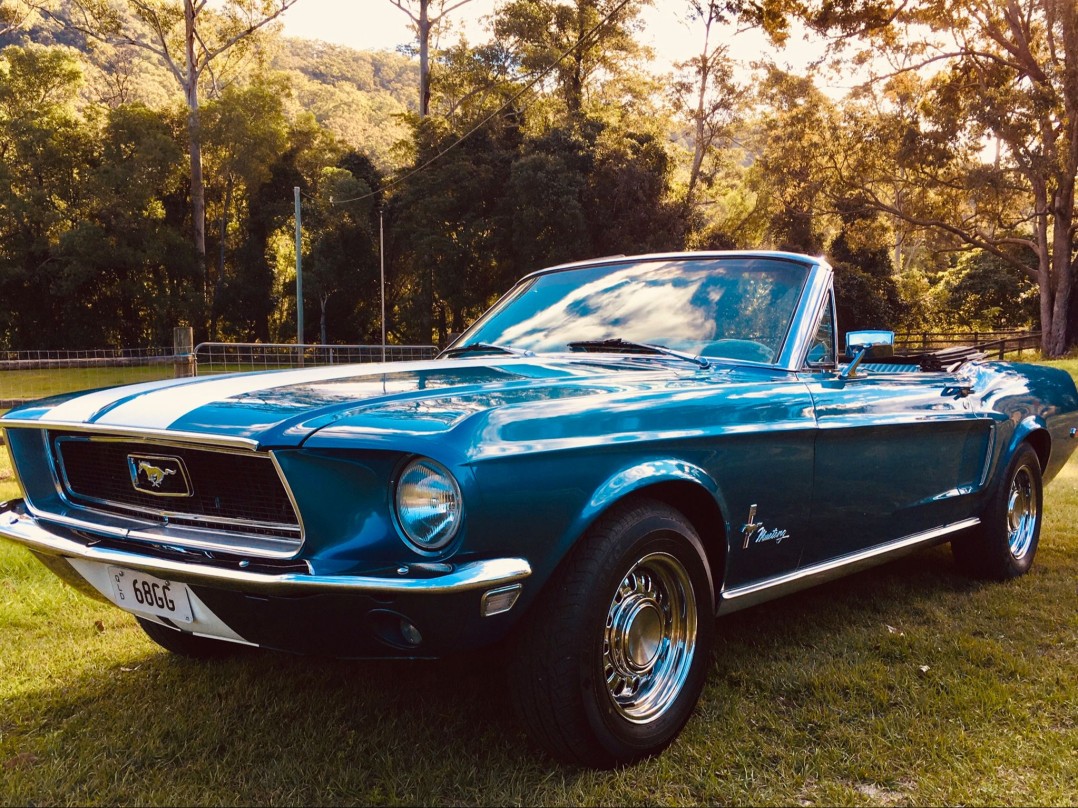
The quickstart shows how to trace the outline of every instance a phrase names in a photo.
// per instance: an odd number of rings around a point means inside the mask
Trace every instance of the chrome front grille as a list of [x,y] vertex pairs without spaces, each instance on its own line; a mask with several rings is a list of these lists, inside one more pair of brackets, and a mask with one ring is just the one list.
[[[50,454],[63,497],[72,506],[159,525],[181,537],[196,539],[186,543],[243,551],[255,547],[272,548],[273,556],[298,551],[302,541],[301,523],[288,490],[270,454],[145,441],[138,439],[52,431],[47,433]],[[157,489],[138,465],[142,464],[158,472]],[[198,531],[213,533],[215,540],[198,539]],[[154,531],[159,541],[161,531]]]

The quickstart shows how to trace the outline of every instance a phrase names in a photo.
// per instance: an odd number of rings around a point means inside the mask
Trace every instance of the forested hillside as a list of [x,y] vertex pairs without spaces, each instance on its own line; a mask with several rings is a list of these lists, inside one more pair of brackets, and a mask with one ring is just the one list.
[[[384,223],[389,335],[393,342],[439,342],[468,324],[521,274],[554,262],[614,253],[691,248],[780,248],[827,255],[836,268],[842,328],[875,326],[899,329],[1045,327],[1045,351],[1059,355],[1078,339],[1078,296],[1071,293],[1078,263],[1073,199],[1078,148],[1078,8],[1055,0],[993,6],[959,0],[963,15],[941,0],[845,4],[676,2],[669,9],[686,19],[685,61],[668,74],[656,75],[640,42],[640,0],[505,0],[497,4],[485,41],[431,40],[428,113],[422,115],[418,59],[281,37],[275,15],[297,0],[224,0],[183,19],[184,0],[0,0],[0,299],[0,349],[142,345],[166,343],[174,325],[191,324],[199,339],[295,341],[294,186],[302,190],[305,341],[377,342],[380,337],[378,230]],[[854,90],[841,99],[821,92],[819,73],[792,74],[762,54],[750,64],[734,62],[726,46],[732,24],[762,28],[778,43],[795,20],[846,45],[827,62]]]
[[407,138],[409,131],[403,114],[416,111],[418,71],[412,59],[390,52],[366,52],[314,40],[282,37],[270,63],[271,69],[287,74],[295,105],[300,109],[312,113],[317,122],[350,148],[367,152],[383,170],[395,165],[392,154],[394,145]]

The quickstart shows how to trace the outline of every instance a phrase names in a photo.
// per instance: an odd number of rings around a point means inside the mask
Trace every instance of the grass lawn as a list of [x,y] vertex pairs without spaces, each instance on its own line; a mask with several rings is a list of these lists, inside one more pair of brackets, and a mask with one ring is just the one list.
[[79,390],[85,390],[124,384],[172,378],[174,374],[173,366],[168,364],[142,366],[116,367],[94,367],[61,369],[0,371],[0,399],[36,399]]
[[[956,572],[945,546],[722,619],[708,686],[686,731],[662,757],[619,772],[591,772],[560,767],[532,751],[508,709],[508,692],[496,653],[436,662],[340,662],[250,651],[228,660],[199,664],[168,655],[144,638],[130,616],[67,589],[21,548],[0,541],[0,804],[268,804],[620,805],[637,804],[1074,805],[1078,793],[1078,463],[1074,460],[1046,490],[1046,516],[1037,563],[1029,576],[1003,585],[971,581]],[[0,501],[16,494],[5,459],[0,459]],[[1061,365],[1078,374],[1078,361]]]

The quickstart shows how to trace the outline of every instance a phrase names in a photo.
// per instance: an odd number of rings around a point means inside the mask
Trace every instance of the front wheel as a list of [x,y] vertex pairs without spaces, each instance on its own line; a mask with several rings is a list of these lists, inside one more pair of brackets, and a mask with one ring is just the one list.
[[972,575],[998,580],[1007,580],[1025,574],[1032,566],[1038,545],[1043,511],[1043,490],[1041,466],[1036,453],[1027,442],[1018,449],[1005,470],[984,511],[981,524],[972,532],[952,540],[952,551],[959,566]]
[[662,751],[679,733],[691,715],[705,681],[714,633],[712,590],[701,541],[690,523],[677,511],[660,502],[644,501],[614,508],[588,531],[532,610],[513,657],[510,686],[517,712],[538,744],[564,762],[604,768],[634,762]]

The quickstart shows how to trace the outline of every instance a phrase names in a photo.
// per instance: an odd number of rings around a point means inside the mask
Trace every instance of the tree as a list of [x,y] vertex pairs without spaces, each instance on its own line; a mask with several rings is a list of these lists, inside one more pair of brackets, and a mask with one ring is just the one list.
[[526,75],[535,76],[548,72],[553,74],[570,121],[579,119],[583,113],[586,89],[600,75],[615,75],[644,51],[632,36],[637,25],[641,0],[509,0],[495,12],[494,36],[509,49]]
[[685,198],[686,205],[691,208],[695,200],[697,187],[703,173],[705,160],[717,143],[728,137],[744,91],[734,80],[732,63],[726,46],[713,44],[712,35],[714,27],[725,19],[721,5],[713,0],[689,0],[690,19],[700,21],[703,26],[703,40],[699,54],[694,58],[675,65],[682,73],[673,86],[673,102],[675,109],[687,115],[692,126],[693,155]]
[[10,303],[0,308],[0,340],[15,348],[57,347],[63,332],[56,328],[63,310],[51,289],[63,268],[58,253],[60,238],[83,213],[85,186],[80,173],[95,163],[93,134],[75,112],[74,103],[82,78],[82,70],[74,55],[66,49],[32,45],[25,47],[9,46],[0,53],[0,298]]
[[175,121],[138,104],[109,109],[101,132],[95,140],[95,159],[81,170],[85,197],[78,219],[58,238],[57,271],[52,278],[51,292],[65,311],[63,326],[65,344],[130,347],[169,344],[175,325],[196,323],[201,317],[203,302],[197,288],[198,266],[194,250],[183,234],[182,208],[174,203],[183,196],[183,143]]
[[894,269],[886,242],[887,228],[882,227],[881,214],[861,204],[859,200],[843,200],[839,207],[843,227],[832,241],[828,253],[834,269],[836,300],[836,317],[840,328],[844,331],[885,328],[894,329],[903,322],[906,314],[905,305],[896,282]]
[[431,0],[389,0],[390,3],[405,13],[411,21],[416,33],[419,50],[420,65],[419,86],[419,114],[422,119],[429,114],[431,93],[430,44],[432,32],[451,12],[472,0],[457,0],[453,2],[446,0],[436,0],[438,12],[431,16]]
[[747,182],[761,198],[758,206],[768,217],[767,237],[772,244],[781,249],[819,254],[826,243],[826,213],[832,209],[833,192],[826,158],[833,139],[834,107],[808,78],[793,75],[769,65],[757,89],[760,108],[759,116],[752,122],[751,135],[754,160]]
[[[247,199],[269,180],[273,166],[288,145],[288,127],[281,99],[285,89],[280,82],[256,82],[245,87],[229,86],[222,93],[220,98],[210,102],[204,108],[202,121],[207,173],[217,181],[210,186],[219,189],[216,198],[210,197],[208,208],[217,212],[218,232],[218,257],[216,273],[213,279],[209,333],[211,338],[220,338],[215,329],[223,311],[222,294],[227,280],[226,261],[230,239],[243,241],[247,230],[245,215],[250,209]],[[236,234],[230,234],[230,224],[234,221],[240,225]]]
[[507,241],[511,232],[506,218],[505,191],[520,144],[516,116],[497,119],[460,143],[459,135],[431,117],[420,123],[416,135],[420,148],[415,163],[426,167],[402,181],[390,202],[387,235],[398,266],[395,280],[409,299],[404,314],[408,342],[443,342],[449,333],[458,332],[493,302],[492,298],[505,289],[503,280],[509,267]]
[[[1078,243],[1075,214],[1075,186],[1078,175],[1078,5],[1072,0],[910,0],[902,3],[880,0],[841,4],[820,0],[804,4],[770,0],[754,12],[747,2],[744,9],[767,26],[760,9],[782,9],[796,14],[817,30],[866,40],[874,53],[891,55],[893,67],[876,75],[870,88],[883,93],[915,75],[920,86],[918,102],[899,119],[896,110],[884,109],[878,127],[869,126],[868,137],[852,138],[833,151],[845,176],[879,209],[914,225],[946,233],[960,244],[987,251],[1030,276],[1039,286],[1043,352],[1057,357],[1078,340],[1078,308],[1072,294],[1078,269]],[[891,162],[906,174],[888,170],[888,161],[869,160],[857,144],[878,144],[872,129],[898,130]],[[994,154],[984,154],[986,143],[995,144]],[[783,24],[770,23],[781,37]],[[1022,251],[1035,260],[1026,263]]]
[[208,7],[208,0],[73,0],[76,17],[61,20],[88,36],[110,44],[145,49],[162,61],[183,93],[187,109],[188,153],[190,168],[190,198],[194,245],[203,270],[203,282],[208,295],[205,233],[206,207],[202,160],[202,141],[200,107],[200,83],[206,75],[216,85],[218,80],[216,68],[251,42],[251,37],[293,5],[298,0],[225,0],[218,9]]
[[0,36],[8,34],[27,24],[37,12],[45,8],[50,4],[50,0],[0,0]]
[[964,255],[955,268],[943,274],[933,291],[940,303],[941,310],[948,321],[965,329],[987,331],[1010,329],[1029,328],[1035,323],[1038,312],[1037,291],[1027,274],[1016,269],[1011,262],[1004,261],[991,253],[981,250]]
[[[343,167],[326,167],[321,172],[310,210],[310,252],[303,271],[311,293],[319,302],[320,342],[326,345],[330,340],[330,312],[336,313],[334,338],[338,341],[347,336],[353,340],[380,341],[380,299],[377,231],[377,196],[366,180],[378,178],[377,172],[366,158],[354,153],[344,162],[356,168],[360,177]],[[336,200],[350,200],[336,205]]]

